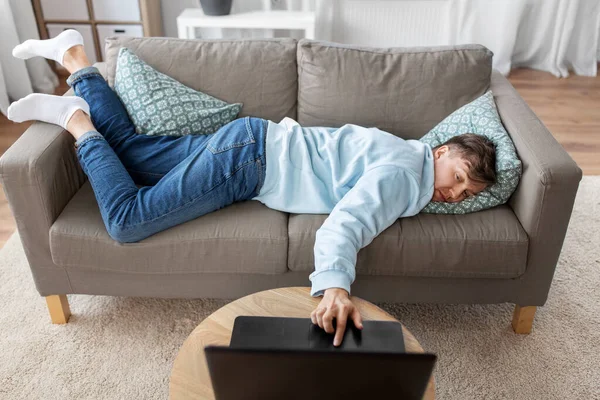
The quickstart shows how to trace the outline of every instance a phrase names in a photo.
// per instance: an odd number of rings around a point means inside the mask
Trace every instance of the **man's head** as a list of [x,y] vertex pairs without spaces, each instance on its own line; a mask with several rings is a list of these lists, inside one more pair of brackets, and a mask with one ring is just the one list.
[[475,195],[496,182],[496,174],[495,170],[496,158],[495,146],[490,140],[483,136],[469,133],[453,137],[445,143],[432,149],[434,157],[434,173],[435,177],[434,190],[432,201],[453,203],[461,201],[468,197]]

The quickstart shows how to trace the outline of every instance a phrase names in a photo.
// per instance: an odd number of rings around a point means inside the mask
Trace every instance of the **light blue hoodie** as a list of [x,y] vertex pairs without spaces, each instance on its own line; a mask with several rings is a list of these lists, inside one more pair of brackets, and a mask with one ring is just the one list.
[[405,140],[375,128],[369,128],[348,124],[339,128],[317,127],[302,127],[293,119],[286,117],[278,124],[269,120],[266,141],[266,165],[265,180],[258,196],[254,198],[272,209],[293,213],[316,214],[330,214],[316,233],[316,240],[314,248],[315,270],[309,277],[312,283],[311,296],[321,296],[325,289],[337,287],[348,291],[355,278],[355,268],[358,251],[372,242],[375,237],[401,217],[414,216],[428,204],[434,193],[434,177],[433,154],[430,146],[415,140]]

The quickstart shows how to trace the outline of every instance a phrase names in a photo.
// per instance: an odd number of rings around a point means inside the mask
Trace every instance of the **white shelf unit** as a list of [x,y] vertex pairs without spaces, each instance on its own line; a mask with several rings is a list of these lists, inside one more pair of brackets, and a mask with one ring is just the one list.
[[315,13],[307,11],[267,10],[233,14],[222,16],[211,16],[205,15],[201,8],[185,9],[177,18],[178,38],[191,39],[195,38],[195,28],[216,28],[225,29],[229,28],[238,29],[265,29],[268,35],[272,36],[274,29],[298,30],[304,30],[306,39],[314,39],[315,35]]

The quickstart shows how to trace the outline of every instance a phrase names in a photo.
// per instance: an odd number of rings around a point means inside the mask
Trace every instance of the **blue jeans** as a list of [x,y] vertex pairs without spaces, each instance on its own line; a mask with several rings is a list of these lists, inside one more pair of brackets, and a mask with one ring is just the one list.
[[97,131],[87,132],[76,141],[76,150],[78,159],[93,188],[104,223],[111,238],[119,242],[136,242],[161,231],[219,209],[238,201],[248,200],[258,195],[264,181],[265,169],[265,143],[267,127],[267,120],[249,117],[237,119],[220,128],[217,132],[208,135],[164,136],[151,136],[136,134],[134,126],[120,100],[95,67],[87,67],[72,74],[67,81],[77,96],[82,97],[90,106],[91,119]]

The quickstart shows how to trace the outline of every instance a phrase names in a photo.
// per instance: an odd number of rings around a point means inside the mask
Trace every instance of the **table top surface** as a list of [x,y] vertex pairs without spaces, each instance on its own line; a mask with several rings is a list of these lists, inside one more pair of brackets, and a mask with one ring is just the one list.
[[[230,341],[234,322],[236,317],[241,315],[310,318],[310,314],[321,301],[320,297],[315,298],[310,296],[310,287],[290,287],[263,291],[246,296],[230,303],[221,308],[202,321],[192,332],[181,347],[175,360],[171,373],[169,389],[170,400],[195,399],[214,399],[213,391],[204,353],[204,347],[208,345],[215,345],[228,346]],[[398,321],[392,316],[368,301],[352,296],[351,299],[358,308],[363,320],[379,320]],[[416,338],[402,325],[406,352],[424,352]],[[434,399],[434,382],[432,377],[429,382],[424,398],[428,400]]]
[[213,16],[204,14],[201,9],[194,8],[192,9],[185,9],[177,18],[178,23],[184,23],[189,26],[208,27],[260,27],[265,24],[269,24],[266,28],[280,27],[284,29],[286,24],[291,24],[294,29],[300,29],[306,27],[313,27],[316,21],[315,12],[293,11],[278,10],[268,11],[254,11],[242,13],[237,13],[220,16]]

